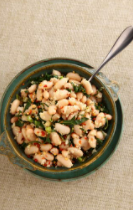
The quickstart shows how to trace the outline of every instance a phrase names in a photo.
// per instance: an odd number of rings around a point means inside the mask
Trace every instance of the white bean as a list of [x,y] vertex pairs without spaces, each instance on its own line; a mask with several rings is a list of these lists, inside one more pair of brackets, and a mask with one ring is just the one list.
[[90,100],[92,100],[95,104],[97,101],[96,97],[92,96],[91,95]]
[[93,92],[93,90],[91,84],[88,80],[84,79],[81,81],[81,83],[84,87],[86,91],[87,94],[92,94]]
[[78,148],[81,148],[81,140],[78,138],[74,138],[73,141],[74,145]]
[[90,145],[91,148],[96,148],[96,144],[97,142],[94,136],[89,136],[89,141],[88,141]]
[[20,112],[18,111],[23,112],[24,111],[24,107],[20,107],[20,105],[17,109],[17,112]]
[[70,97],[72,98],[76,98],[76,93],[73,91],[70,92]]
[[51,119],[51,115],[47,112],[49,111],[42,111],[44,112],[40,113],[39,114],[41,118],[42,119],[46,121],[50,121]]
[[79,106],[75,105],[71,106],[64,106],[61,110],[61,111],[63,114],[68,115],[74,112],[76,112],[80,110]]
[[90,105],[91,108],[91,112],[92,116],[97,116],[99,114],[99,110],[97,110],[94,104]]
[[68,89],[73,90],[73,87],[71,83],[66,83],[64,86],[65,89]]
[[82,117],[85,116],[85,111],[80,111],[78,115],[78,119],[84,118]]
[[49,151],[55,156],[58,155],[59,151],[58,148],[54,147]]
[[54,100],[59,100],[67,98],[70,96],[70,92],[68,92],[68,91],[64,89],[65,90],[59,90],[61,89],[57,90],[54,94]]
[[51,83],[52,81],[54,85],[60,80],[54,77],[50,79]]
[[88,98],[84,95],[81,100],[82,103],[86,103],[87,99]]
[[80,110],[85,110],[86,108],[86,104],[83,103],[79,101],[78,102],[77,100],[76,105],[79,106]]
[[54,88],[55,90],[60,89],[63,87],[65,87],[63,86],[67,83],[68,79],[69,78],[63,78],[57,82],[54,86]]
[[67,120],[68,119],[67,116],[62,114],[62,116],[63,120]]
[[75,158],[82,157],[83,155],[82,149],[81,151],[80,149],[73,147],[69,147],[68,150]]
[[83,93],[82,92],[78,92],[76,95],[77,99],[80,101],[83,97]]
[[28,125],[27,124],[26,129],[33,129],[32,126],[33,125]]
[[57,76],[61,76],[61,73],[59,71],[55,70],[53,70],[52,74]]
[[57,108],[57,112],[60,116],[62,114],[61,111],[61,110],[58,106]]
[[20,92],[21,92],[21,96],[24,98],[27,97],[28,93],[27,94],[27,89],[21,89]]
[[24,138],[27,142],[28,137],[27,139],[26,131],[26,128],[24,127],[22,127],[22,133],[24,137]]
[[91,136],[96,136],[97,132],[97,130],[93,129],[95,130],[91,130],[88,135],[88,137]]
[[36,95],[34,91],[33,93],[30,93],[29,96],[30,100],[31,98],[31,102],[34,102],[36,98]]
[[43,154],[38,154],[36,153],[33,158],[35,162],[37,162],[41,164],[42,165],[44,165],[46,162],[46,160]]
[[82,139],[81,137],[81,146],[85,152],[86,151],[89,150],[91,148],[89,142],[88,143],[88,138],[87,137],[83,137]]
[[38,113],[38,109],[36,105],[34,104],[32,104],[28,109],[29,114],[37,114]]
[[70,79],[79,81],[80,83],[81,79],[81,76],[80,78],[79,74],[70,72],[71,73],[69,73],[65,76],[69,78],[70,81]]
[[86,112],[84,116],[89,119],[91,119],[91,114],[87,113]]
[[63,100],[59,100],[57,104],[57,107],[61,108],[67,105],[68,105],[69,101],[66,99],[61,99]]
[[23,114],[21,118],[22,120],[23,121],[28,121],[28,117],[24,115]]
[[37,89],[37,96],[36,94],[37,98],[37,101],[42,101],[42,99],[43,93],[41,89]]
[[74,131],[77,135],[81,137],[83,135],[83,131],[81,130],[81,126],[79,125],[74,125]]
[[74,117],[76,118],[78,116],[78,112],[73,112],[75,113],[71,113],[67,119],[70,120]]
[[49,98],[49,92],[48,91],[44,91],[43,95],[46,100]]
[[52,120],[55,121],[57,121],[60,117],[60,116],[57,112],[56,114],[52,116]]
[[28,139],[28,140],[33,141],[37,140],[36,139],[36,135],[34,134],[34,130],[30,128],[27,129],[26,127],[26,135]]
[[54,156],[48,152],[43,151],[45,152],[42,153],[45,159],[46,158],[48,160],[53,161],[54,160]]
[[18,106],[20,105],[20,101],[17,99],[15,99],[11,104],[10,113],[14,115],[17,111]]
[[92,89],[93,91],[92,95],[96,95],[97,93],[97,89],[95,85],[92,85]]
[[37,89],[37,85],[35,84],[31,85],[28,89],[28,92],[31,93],[32,93]]
[[16,140],[18,144],[22,144],[23,142],[23,136],[22,132],[18,132],[20,133],[16,136]]
[[39,152],[39,148],[37,146],[33,145],[28,145],[25,149],[25,154],[28,155],[32,155],[38,152]]
[[19,118],[15,116],[11,118],[11,123],[13,123],[17,121],[18,119]]
[[47,127],[51,126],[51,122],[49,121],[48,121],[43,125],[46,127]]
[[69,101],[69,105],[76,105],[76,101],[77,102],[75,98],[69,98],[68,103]]
[[94,129],[94,125],[92,121],[93,120],[88,119],[90,120],[85,121],[83,124],[83,129],[87,131],[88,130],[93,130]]
[[59,154],[57,156],[57,160],[64,166],[68,168],[71,168],[73,165],[70,159],[68,158],[64,158],[63,155]]
[[112,118],[113,117],[109,114],[105,114],[105,118],[106,116],[107,120],[111,120]]
[[56,114],[57,107],[55,105],[51,105],[50,107],[49,105],[48,112],[51,116],[52,115]]
[[49,92],[49,97],[50,99],[54,99],[54,96],[55,92],[54,87],[52,87]]
[[104,140],[104,136],[102,132],[101,131],[97,131],[96,133],[96,137],[99,139]]
[[53,84],[53,82],[45,80],[43,81],[39,84],[38,88],[43,90],[44,89],[48,89],[52,88]]
[[17,136],[18,136],[18,135],[20,131],[20,127],[16,126],[15,125],[12,129],[14,135]]
[[86,102],[87,106],[88,106],[92,104],[94,104],[94,103],[89,97],[89,100],[88,98]]
[[52,132],[50,135],[50,137],[52,144],[56,146],[61,145],[61,139],[58,133],[56,132]]
[[46,165],[43,166],[50,167],[52,166],[52,161],[48,160],[46,161]]
[[69,151],[63,150],[62,153],[63,157],[66,158],[70,158],[70,154]]
[[70,128],[67,126],[59,123],[55,123],[55,130],[61,134],[61,135],[65,135],[70,133]]
[[105,118],[104,112],[103,114],[102,112],[98,114],[95,121],[95,128],[98,128],[104,126],[106,121]]
[[93,116],[97,116],[99,114],[99,110],[98,110],[94,108],[91,112],[92,117]]
[[80,82],[79,81],[70,79],[69,82],[75,85],[80,85]]
[[60,146],[59,144],[59,148],[62,152],[62,150],[67,150],[69,147],[69,145],[64,142],[62,142]]
[[98,95],[97,93],[96,97],[101,99],[102,97],[102,93],[98,91]]
[[34,132],[37,136],[44,137],[46,136],[46,132],[42,129],[38,128],[36,128],[35,127]]
[[73,139],[79,139],[79,135],[75,133],[72,133],[71,135]]
[[45,151],[50,151],[52,147],[52,145],[50,144],[40,144],[40,150]]

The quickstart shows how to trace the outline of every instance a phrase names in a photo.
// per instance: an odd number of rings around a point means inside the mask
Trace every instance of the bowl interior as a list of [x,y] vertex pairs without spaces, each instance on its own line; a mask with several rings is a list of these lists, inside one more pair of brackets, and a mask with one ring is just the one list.
[[10,120],[11,116],[9,113],[10,107],[10,103],[14,100],[17,93],[19,93],[20,89],[27,87],[30,84],[29,79],[37,77],[47,72],[48,74],[52,73],[52,70],[55,69],[60,71],[64,74],[74,71],[78,73],[83,77],[87,79],[90,77],[91,73],[85,69],[82,68],[75,65],[64,63],[62,64],[58,64],[48,65],[41,67],[37,65],[34,65],[27,68],[17,75],[14,80],[10,83],[6,92],[3,99],[2,110],[2,120],[4,120],[4,122],[2,125],[4,130],[7,129],[7,135],[10,142],[12,146],[15,150],[18,155],[22,158],[34,165],[38,170],[45,171],[53,171],[53,172],[73,170],[85,167],[93,162],[100,156],[101,156],[109,144],[111,140],[115,130],[117,120],[117,116],[115,104],[108,90],[105,86],[99,79],[95,77],[92,82],[97,88],[104,87],[103,92],[103,101],[109,111],[109,113],[113,116],[113,120],[110,123],[107,131],[107,135],[105,140],[104,141],[104,142],[99,148],[96,153],[95,153],[90,157],[83,163],[75,164],[71,169],[61,168],[55,168],[53,167],[49,168],[45,168],[37,163],[36,163],[31,159],[28,158],[20,148],[14,139],[13,134],[10,128],[11,127]]

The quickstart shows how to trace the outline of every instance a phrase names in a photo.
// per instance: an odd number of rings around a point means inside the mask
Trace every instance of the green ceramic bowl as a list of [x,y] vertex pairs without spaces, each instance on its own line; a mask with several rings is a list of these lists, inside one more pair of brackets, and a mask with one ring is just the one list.
[[72,168],[68,169],[64,168],[45,168],[27,157],[24,153],[19,147],[13,137],[13,132],[12,134],[10,120],[11,116],[9,112],[10,107],[10,103],[15,99],[15,95],[19,92],[21,88],[25,88],[29,83],[29,78],[34,78],[39,76],[43,73],[51,73],[54,68],[60,71],[64,74],[73,71],[79,73],[83,78],[84,76],[87,80],[95,70],[91,66],[89,70],[86,67],[87,64],[82,65],[82,67],[77,64],[79,61],[68,59],[59,58],[55,58],[41,61],[29,66],[18,74],[11,82],[3,95],[0,108],[1,120],[2,123],[0,129],[1,136],[0,147],[0,153],[8,156],[12,163],[16,164],[21,167],[31,170],[37,170],[45,174],[49,177],[54,176],[54,179],[58,179],[61,176],[63,180],[68,177],[70,173],[78,173],[78,171],[83,170],[98,159],[105,151],[108,147],[114,135],[116,127],[117,121],[117,114],[115,101],[117,98],[115,91],[117,87],[116,84],[113,84],[101,73],[93,79],[93,83],[97,88],[104,87],[103,94],[103,100],[110,113],[113,117],[113,119],[110,123],[107,132],[107,136],[104,142],[95,154],[94,154],[83,163],[75,164]]

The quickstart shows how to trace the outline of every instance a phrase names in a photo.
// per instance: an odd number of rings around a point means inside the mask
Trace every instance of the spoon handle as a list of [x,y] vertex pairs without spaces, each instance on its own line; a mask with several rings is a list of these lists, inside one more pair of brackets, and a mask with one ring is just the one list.
[[126,47],[133,39],[133,27],[131,26],[130,26],[126,28],[121,34],[116,41],[108,54],[105,58],[101,65],[99,67],[96,71],[89,79],[90,82],[94,77],[100,70],[104,65],[114,57]]

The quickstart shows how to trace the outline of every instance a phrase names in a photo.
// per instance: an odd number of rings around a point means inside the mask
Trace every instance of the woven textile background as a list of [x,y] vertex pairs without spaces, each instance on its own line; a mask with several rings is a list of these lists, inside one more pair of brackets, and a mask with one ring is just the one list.
[[[133,24],[133,0],[127,0],[70,0],[0,0],[0,98],[4,90],[13,77],[25,67],[39,60],[51,57],[68,57],[82,60],[95,67],[99,65],[122,30],[126,27]],[[73,182],[65,183],[59,183],[51,182],[39,179],[32,176],[16,166],[12,165],[5,156],[0,156],[0,210],[95,210],[133,210],[133,91],[133,43],[126,49],[106,66],[103,71],[110,79],[117,80],[121,87],[119,93],[123,105],[124,113],[124,129],[123,136],[117,150],[108,162],[100,169],[88,177]]]

